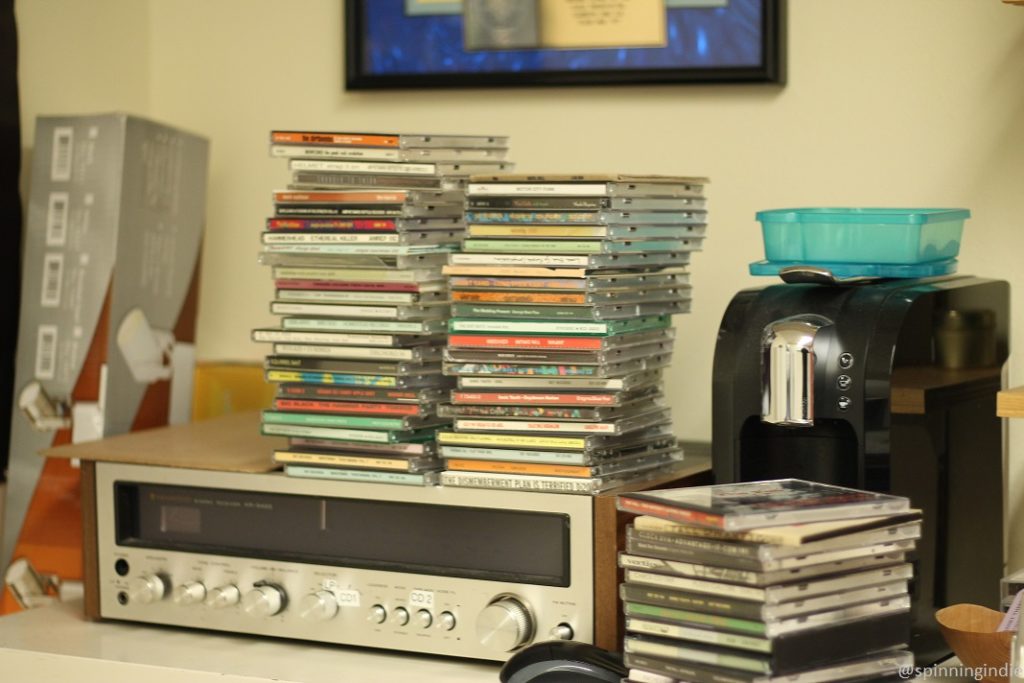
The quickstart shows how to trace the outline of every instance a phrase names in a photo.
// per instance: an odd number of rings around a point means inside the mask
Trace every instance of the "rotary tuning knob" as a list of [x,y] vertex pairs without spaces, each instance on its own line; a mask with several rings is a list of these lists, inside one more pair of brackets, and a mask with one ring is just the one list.
[[533,619],[525,605],[519,599],[506,595],[496,600],[481,611],[477,618],[476,629],[478,638],[483,645],[498,652],[508,652],[516,649],[532,640],[534,633]]

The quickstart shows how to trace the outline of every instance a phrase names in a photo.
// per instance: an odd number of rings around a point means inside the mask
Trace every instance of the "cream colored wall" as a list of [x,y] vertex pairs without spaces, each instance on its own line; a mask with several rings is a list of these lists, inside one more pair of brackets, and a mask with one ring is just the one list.
[[[698,174],[711,176],[711,235],[693,263],[694,313],[680,319],[676,357],[668,382],[678,434],[689,439],[710,438],[710,365],[719,317],[737,289],[764,282],[745,275],[747,264],[759,257],[762,244],[753,215],[758,209],[802,205],[966,206],[973,210],[963,244],[961,272],[1008,279],[1016,291],[1024,291],[1024,26],[1024,10],[993,0],[790,0],[788,86],[685,86],[348,93],[342,90],[342,1],[334,0],[19,0],[23,118],[28,141],[35,114],[126,108],[205,134],[212,140],[212,162],[198,339],[201,359],[258,359],[265,350],[249,342],[250,328],[274,323],[266,308],[272,292],[268,271],[256,262],[260,224],[271,209],[270,190],[287,182],[285,163],[267,156],[267,134],[273,128],[509,133],[520,170],[609,171]],[[1024,359],[1024,311],[1014,306],[1014,356]],[[1019,490],[1024,449],[1015,444],[1011,488]],[[1010,382],[1024,383],[1023,363],[1015,362]],[[1024,541],[1013,562],[1024,564]],[[1020,520],[1010,532],[1024,539]],[[1022,496],[1014,493],[1010,504],[1019,509]]]
[[92,0],[85,2],[70,0],[17,0],[15,10],[19,42],[19,77],[23,146],[30,147],[36,115],[55,114],[97,113],[117,110],[150,112],[149,94],[151,75],[150,62],[149,7],[147,3],[122,0]]

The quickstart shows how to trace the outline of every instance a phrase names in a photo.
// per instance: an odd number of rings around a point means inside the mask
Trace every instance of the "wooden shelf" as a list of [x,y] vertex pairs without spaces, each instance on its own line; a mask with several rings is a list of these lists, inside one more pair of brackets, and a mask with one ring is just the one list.
[[272,458],[274,450],[286,447],[288,442],[284,438],[263,436],[260,432],[260,413],[255,411],[228,414],[205,420],[178,425],[142,430],[93,441],[54,447],[41,452],[45,457],[95,461],[255,473],[266,473],[279,468]]
[[1024,387],[1018,387],[997,392],[997,416],[1011,418],[1018,417],[1024,417]]
[[959,400],[990,392],[998,388],[1001,377],[1000,367],[952,370],[928,366],[898,368],[893,373],[891,383],[891,409],[894,414],[926,415],[929,405],[952,400]]

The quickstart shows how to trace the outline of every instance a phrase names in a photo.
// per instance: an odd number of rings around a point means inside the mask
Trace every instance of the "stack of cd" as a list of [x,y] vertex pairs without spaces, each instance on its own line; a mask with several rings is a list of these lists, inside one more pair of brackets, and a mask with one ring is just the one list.
[[910,637],[910,599],[907,586],[914,573],[907,559],[921,533],[920,512],[910,509],[906,498],[794,480],[771,481],[624,494],[617,498],[620,510],[642,514],[627,525],[626,549],[618,562],[625,571],[621,590],[627,635],[624,643],[629,679],[637,683],[787,681],[792,683],[875,679],[896,676],[902,667],[913,666],[913,656],[905,649]]
[[687,268],[691,252],[700,249],[706,227],[704,179],[668,176],[473,176],[467,193],[466,238],[446,268],[453,307],[443,372],[458,379],[449,404],[442,405],[440,415],[453,418],[455,428],[438,433],[447,471],[440,477],[445,485],[577,493],[592,493],[657,476],[677,466],[682,454],[672,433],[670,411],[662,395],[662,371],[670,364],[674,335],[670,316],[688,311],[691,299]]
[[440,269],[464,234],[464,192],[470,172],[506,170],[506,138],[486,136],[442,136],[274,131],[271,135],[271,155],[288,158],[292,175],[289,187],[274,192],[274,213],[263,232],[261,262],[272,266],[277,291],[270,311],[282,316],[279,328],[254,330],[254,341],[274,344],[265,364],[267,380],[279,384],[273,407],[262,414],[263,433],[289,437],[289,447],[273,455],[290,476],[423,485],[436,483],[441,463],[436,452],[436,430],[448,422],[437,415],[437,406],[451,382],[440,372],[449,294]]

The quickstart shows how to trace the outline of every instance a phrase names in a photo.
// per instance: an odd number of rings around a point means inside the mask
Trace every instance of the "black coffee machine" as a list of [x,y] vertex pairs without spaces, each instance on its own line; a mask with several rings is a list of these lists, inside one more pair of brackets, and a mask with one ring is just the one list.
[[935,609],[962,601],[998,608],[1000,579],[1004,573],[1003,536],[1004,504],[1002,424],[996,413],[996,394],[1001,385],[1001,370],[1008,354],[1009,284],[964,275],[912,280],[883,280],[854,284],[782,284],[740,291],[729,304],[719,330],[713,365],[713,470],[716,483],[793,477],[907,496],[924,513],[923,534],[914,557],[915,579],[911,586],[915,625],[911,643],[919,665],[932,663],[948,653],[934,619]]

